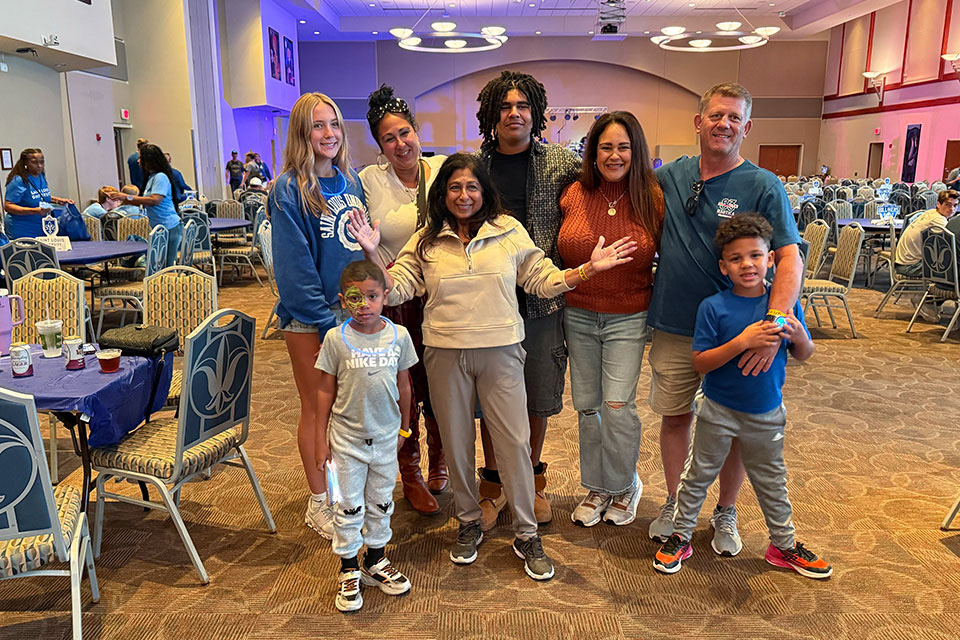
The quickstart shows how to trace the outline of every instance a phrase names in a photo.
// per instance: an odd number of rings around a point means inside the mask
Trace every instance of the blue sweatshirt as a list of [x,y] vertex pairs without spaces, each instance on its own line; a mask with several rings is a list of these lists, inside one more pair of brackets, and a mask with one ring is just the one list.
[[[346,228],[349,210],[357,210],[367,216],[365,199],[359,176],[352,169],[346,179],[346,189],[341,195],[329,196],[325,200],[330,211],[322,216],[303,212],[295,174],[291,171],[279,176],[270,192],[268,207],[273,230],[273,248],[275,277],[280,296],[277,311],[281,328],[294,319],[304,324],[316,326],[321,337],[338,322],[329,307],[338,304],[339,280],[343,268],[349,263],[363,258],[362,249]],[[319,180],[326,193],[337,193],[343,186],[343,179],[337,177]]]

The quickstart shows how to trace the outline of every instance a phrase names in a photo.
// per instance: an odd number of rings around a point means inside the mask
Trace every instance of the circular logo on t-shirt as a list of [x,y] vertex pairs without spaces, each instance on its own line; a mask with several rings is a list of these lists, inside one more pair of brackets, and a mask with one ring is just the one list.
[[348,249],[354,251],[360,251],[361,247],[354,237],[349,232],[346,225],[349,220],[349,213],[353,211],[357,212],[360,216],[366,217],[365,213],[357,207],[344,209],[341,213],[337,223],[337,236],[343,246]]

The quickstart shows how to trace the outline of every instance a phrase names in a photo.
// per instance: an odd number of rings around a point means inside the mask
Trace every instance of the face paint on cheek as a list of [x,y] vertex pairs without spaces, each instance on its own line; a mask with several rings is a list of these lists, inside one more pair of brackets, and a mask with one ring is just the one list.
[[362,291],[356,285],[350,285],[343,294],[345,305],[349,311],[354,312],[363,308],[366,304],[365,297]]

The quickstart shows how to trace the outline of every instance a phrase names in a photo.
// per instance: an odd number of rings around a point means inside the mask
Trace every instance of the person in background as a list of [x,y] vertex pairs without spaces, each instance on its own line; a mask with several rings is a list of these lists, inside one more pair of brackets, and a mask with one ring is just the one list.
[[178,205],[186,199],[186,192],[193,190],[185,181],[181,172],[172,166],[172,159],[170,153],[165,153],[164,155],[171,166],[171,170],[173,177],[173,182],[174,200]]
[[109,211],[115,210],[123,199],[123,195],[111,186],[103,186],[98,191],[98,197],[96,202],[92,202],[83,212],[84,215],[89,215],[99,219]]
[[[478,155],[489,172],[506,211],[521,223],[534,243],[554,264],[561,265],[557,238],[561,223],[560,198],[562,190],[580,176],[581,158],[563,146],[538,141],[546,126],[547,97],[543,85],[530,75],[505,71],[484,86],[479,95],[478,124],[483,141]],[[542,525],[552,521],[551,505],[545,494],[547,466],[541,459],[548,419],[561,411],[567,356],[563,334],[563,295],[545,299],[517,290],[520,315],[524,321],[526,337],[522,345],[526,355],[524,370],[530,436],[531,464],[534,470],[536,492],[534,504],[537,522]],[[498,515],[506,503],[499,477],[497,461],[485,423],[481,421],[484,467],[479,470],[483,511],[482,526],[486,531],[495,526]]]
[[130,183],[137,186],[140,191],[143,191],[145,187],[146,177],[144,176],[142,168],[139,163],[139,157],[141,149],[144,145],[148,144],[148,140],[144,138],[138,138],[137,143],[137,151],[132,153],[128,156],[127,161],[129,172]]
[[473,480],[476,431],[474,413],[478,399],[488,423],[490,441],[496,449],[515,529],[513,552],[524,561],[524,570],[534,581],[553,578],[555,565],[543,549],[534,508],[534,487],[524,374],[524,323],[518,311],[516,286],[543,298],[553,298],[600,273],[630,261],[637,244],[624,237],[605,247],[602,238],[594,248],[589,262],[569,270],[558,269],[533,242],[521,223],[501,209],[500,199],[481,159],[472,154],[456,153],[444,161],[428,194],[428,223],[404,245],[394,265],[388,271],[378,255],[379,226],[352,214],[350,227],[367,256],[387,272],[388,304],[397,305],[417,295],[427,295],[423,326],[426,366],[434,406],[450,468],[459,529],[456,542],[448,552],[454,564],[471,564],[478,558],[478,547],[484,537],[480,521],[482,513],[477,485]]
[[254,153],[254,161],[258,166],[260,170],[262,178],[267,182],[269,182],[273,179],[271,171],[268,164],[262,161],[259,153]]
[[259,178],[262,182],[263,178],[261,174],[259,166],[255,160],[255,154],[251,151],[245,155],[244,168],[244,176],[241,184],[241,188],[245,188],[252,178]]
[[581,178],[566,188],[559,203],[564,216],[557,243],[564,264],[579,264],[588,259],[599,238],[631,237],[639,245],[632,262],[622,268],[599,275],[566,294],[564,332],[570,359],[571,396],[578,417],[581,485],[588,492],[571,514],[572,522],[589,528],[602,519],[609,524],[624,526],[633,522],[644,485],[636,473],[641,441],[641,424],[636,405],[636,396],[647,334],[646,319],[653,286],[653,263],[663,222],[663,198],[654,173],[642,127],[633,114],[621,110],[604,114],[591,126],[585,145]]
[[954,190],[960,190],[960,166],[950,171],[945,181],[945,185],[947,189]]
[[230,186],[231,198],[234,191],[240,188],[243,179],[244,167],[243,163],[238,158],[238,152],[234,149],[231,153],[231,159],[225,164],[227,182],[228,181]]
[[359,178],[350,165],[348,140],[341,112],[333,100],[319,92],[300,95],[291,110],[282,169],[269,194],[267,208],[273,227],[273,245],[275,276],[279,297],[276,311],[291,363],[300,402],[297,442],[310,493],[304,518],[304,523],[328,540],[333,536],[333,515],[327,503],[326,474],[317,468],[315,453],[319,415],[320,372],[314,366],[324,334],[350,316],[339,303],[340,275],[348,264],[363,257],[360,245],[345,227],[350,211],[367,216],[363,191]]
[[[954,220],[960,198],[960,192],[950,189],[939,192],[936,207],[925,211],[918,216],[902,231],[897,243],[895,257],[895,269],[898,274],[910,278],[922,278],[922,233],[933,226],[947,229],[956,235],[960,228],[960,220]],[[939,310],[933,301],[928,301],[920,309],[921,318],[929,322],[937,322],[941,319]],[[915,307],[920,303],[923,293],[915,292],[909,296]]]
[[162,150],[158,146],[147,143],[140,148],[140,165],[147,179],[144,195],[140,196],[126,195],[127,204],[141,205],[145,207],[151,229],[159,224],[168,230],[168,241],[165,267],[173,266],[176,262],[182,238],[183,228],[179,214],[178,204],[173,200],[173,177],[172,170]]
[[[141,208],[138,206],[130,204],[120,204],[115,210],[125,215],[138,214],[142,212]],[[139,196],[140,190],[136,185],[128,184],[122,187],[120,191],[122,195],[120,199],[122,203],[126,201],[125,195]]]
[[22,151],[16,164],[7,176],[3,206],[5,213],[5,228],[7,236],[11,238],[43,236],[42,219],[54,205],[74,204],[74,200],[52,196],[45,175],[45,160],[42,150],[38,148],[27,148]]
[[[673,533],[673,514],[676,508],[676,494],[689,449],[695,395],[701,384],[701,374],[694,365],[691,346],[697,309],[703,299],[729,287],[729,279],[720,271],[714,237],[719,223],[741,211],[757,212],[773,225],[772,248],[776,269],[769,295],[769,317],[783,317],[796,302],[802,277],[802,263],[798,246],[800,241],[788,196],[776,176],[741,157],[740,147],[751,128],[752,96],[742,85],[729,83],[712,87],[702,95],[693,123],[699,136],[700,156],[684,156],[657,169],[657,176],[665,198],[665,217],[654,289],[647,321],[655,330],[648,358],[651,370],[650,409],[661,416],[660,444],[667,494],[659,515],[649,524],[648,536],[662,543]],[[712,547],[719,555],[734,556],[743,548],[737,528],[736,499],[745,476],[738,445],[734,440],[728,459],[719,475],[719,500],[710,520],[714,531]],[[769,369],[780,347],[773,344],[767,347],[747,349],[736,362],[743,375],[758,375]]]
[[[367,118],[370,130],[386,162],[367,166],[359,173],[372,222],[380,224],[381,240],[378,253],[386,266],[393,265],[400,250],[426,222],[426,197],[437,171],[447,157],[442,155],[422,158],[417,123],[405,100],[395,97],[392,88],[385,85],[369,96]],[[422,331],[424,298],[418,296],[398,306],[388,307],[384,310],[385,317],[408,328],[421,362],[410,368],[413,391],[413,405],[407,426],[412,433],[397,450],[404,496],[418,513],[429,515],[439,513],[440,507],[433,495],[442,493],[448,487],[448,474],[438,427],[430,401],[427,377],[423,363]],[[419,421],[422,407],[429,459],[428,482],[424,483],[420,467],[420,436]]]
[[[805,361],[814,353],[814,346],[803,320],[803,313],[798,300],[776,322],[766,319],[770,293],[764,279],[775,260],[770,246],[774,229],[760,214],[739,214],[719,225],[715,240],[722,253],[718,268],[732,281],[732,288],[713,294],[700,302],[692,345],[693,366],[705,376],[699,401],[694,439],[678,493],[673,532],[654,557],[654,569],[669,575],[681,570],[682,562],[692,556],[691,537],[708,490],[719,474],[734,441],[739,441],[741,455],[766,523],[770,541],[764,558],[771,565],[791,569],[808,578],[825,579],[832,575],[832,567],[795,539],[792,508],[787,491],[787,471],[784,460],[786,413],[782,398],[788,350],[796,361]],[[772,367],[754,377],[744,377],[736,361],[745,350],[769,347],[777,349]]]

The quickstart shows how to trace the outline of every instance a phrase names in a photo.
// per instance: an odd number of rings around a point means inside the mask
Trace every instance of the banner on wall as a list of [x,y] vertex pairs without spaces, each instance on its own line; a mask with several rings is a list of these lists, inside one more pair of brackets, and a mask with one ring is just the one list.
[[271,77],[277,80],[282,80],[282,65],[280,51],[280,40],[278,32],[272,28],[268,28],[270,59],[270,65]]
[[916,175],[920,140],[921,124],[907,125],[904,148],[904,152],[901,179],[902,182],[911,183],[915,181]]

